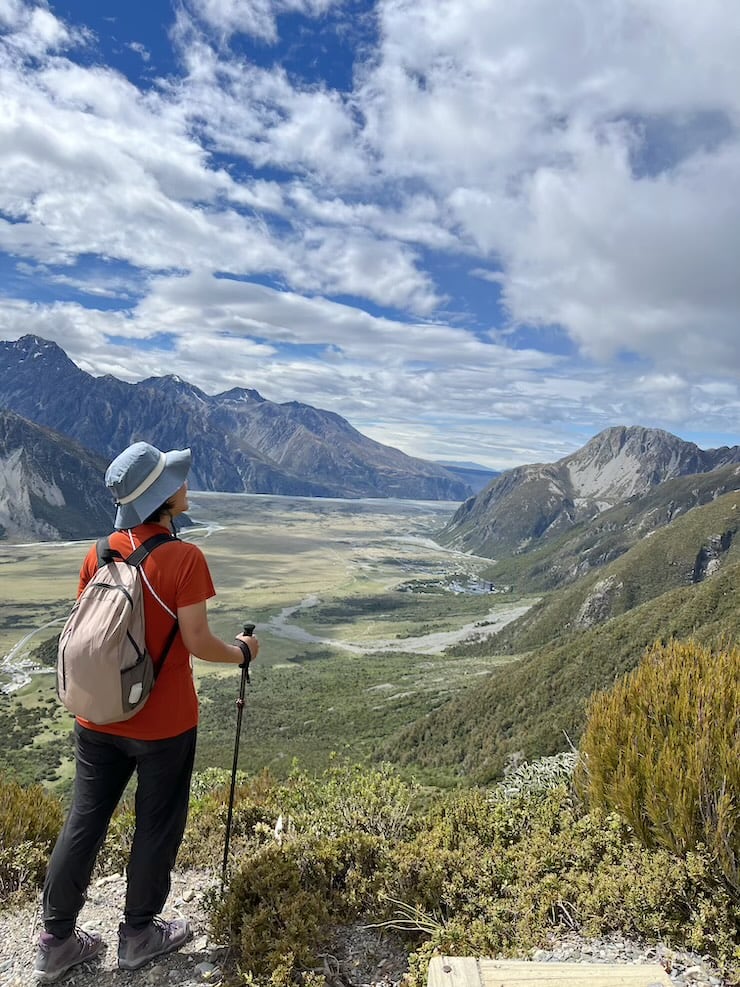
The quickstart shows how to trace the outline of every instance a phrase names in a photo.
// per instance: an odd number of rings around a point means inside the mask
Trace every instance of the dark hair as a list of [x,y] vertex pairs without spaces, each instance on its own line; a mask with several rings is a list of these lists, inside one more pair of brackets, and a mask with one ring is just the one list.
[[143,523],[156,523],[160,521],[162,515],[171,511],[175,503],[175,494],[167,500],[152,512],[149,516],[145,518]]

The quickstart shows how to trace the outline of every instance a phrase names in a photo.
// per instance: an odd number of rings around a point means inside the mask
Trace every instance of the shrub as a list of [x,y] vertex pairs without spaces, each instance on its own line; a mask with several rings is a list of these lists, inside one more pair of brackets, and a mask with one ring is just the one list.
[[317,778],[294,769],[280,797],[281,812],[290,816],[291,823],[298,832],[308,829],[316,834],[335,835],[346,832],[360,832],[386,839],[396,839],[405,834],[413,823],[411,812],[412,802],[418,793],[416,787],[403,782],[388,763],[370,769],[358,765],[335,764]]
[[[316,781],[297,776],[276,794],[276,805],[295,814],[295,826],[279,841],[271,832],[243,856],[223,901],[214,901],[213,932],[231,946],[248,982],[284,987],[308,977],[329,945],[334,927],[353,922],[389,927],[404,934],[411,955],[408,987],[423,987],[427,961],[433,952],[479,955],[521,955],[546,943],[553,931],[576,929],[589,936],[617,932],[649,940],[662,939],[714,955],[730,973],[737,968],[738,903],[726,886],[718,886],[707,853],[699,850],[680,856],[666,849],[640,846],[628,824],[616,813],[595,809],[587,813],[571,791],[570,780],[555,782],[561,771],[568,775],[570,764],[557,762],[542,767],[533,792],[528,785],[511,794],[469,791],[440,796],[390,837],[374,824],[372,832],[355,827],[356,813],[344,814],[358,790],[377,791],[378,774],[355,769]],[[374,796],[365,803],[364,813],[375,819]],[[338,781],[341,776],[349,785],[344,791]]]
[[[280,785],[245,783],[236,793],[231,859],[241,861],[233,870],[226,898],[213,901],[213,930],[215,937],[232,945],[245,972],[263,981],[268,978],[275,983],[275,970],[284,970],[287,984],[300,972],[302,979],[317,964],[319,951],[325,947],[333,927],[364,914],[385,917],[388,906],[383,897],[390,849],[411,832],[415,823],[410,807],[416,790],[402,782],[386,764],[374,770],[337,763],[317,778],[294,769],[289,779]],[[183,847],[200,844],[215,818],[220,829],[227,792],[225,788],[209,802],[203,801],[190,823],[201,834],[196,840],[188,833]]]
[[48,793],[39,785],[24,787],[0,774],[0,904],[6,904],[11,898],[21,893],[32,893],[39,887],[43,880],[50,851],[62,824],[63,814],[60,802]]
[[534,761],[521,763],[506,774],[504,779],[495,786],[491,795],[492,801],[499,801],[508,799],[515,795],[526,794],[532,797],[545,794],[563,783],[569,784],[574,774],[578,761],[578,753],[568,751]]
[[649,648],[641,664],[609,690],[592,697],[586,729],[580,742],[583,760],[578,779],[590,805],[619,810],[646,847],[662,846],[681,856],[705,846],[718,871],[735,892],[740,891],[740,651],[736,648],[709,649],[694,642],[670,642]]
[[287,984],[292,982],[297,972],[305,973],[317,965],[320,946],[326,942],[332,925],[353,919],[367,907],[377,864],[378,839],[362,834],[346,835],[333,838],[306,836],[296,838],[287,845],[267,844],[245,861],[234,876],[224,899],[214,903],[213,930],[215,938],[234,946],[242,969],[253,977],[269,979],[276,969],[285,968]]
[[[207,769],[193,777],[188,823],[178,857],[178,866],[219,870],[222,865],[231,782],[230,773],[220,769]],[[230,832],[230,860],[237,860],[255,852],[259,847],[272,840],[274,827],[279,811],[276,800],[278,788],[275,781],[265,772],[249,780],[242,772],[237,772]]]

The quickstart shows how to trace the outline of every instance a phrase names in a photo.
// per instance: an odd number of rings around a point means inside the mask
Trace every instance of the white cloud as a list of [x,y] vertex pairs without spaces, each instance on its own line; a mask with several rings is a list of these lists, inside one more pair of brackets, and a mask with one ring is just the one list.
[[6,32],[4,40],[8,47],[15,55],[36,57],[81,41],[87,36],[85,31],[70,31],[63,22],[52,13],[44,2],[33,5],[26,4],[19,0],[0,0],[0,25]]
[[243,33],[257,37],[269,42],[275,42],[277,38],[277,16],[286,13],[300,13],[307,16],[316,17],[326,12],[330,7],[340,5],[343,0],[192,0],[190,9],[193,15],[207,24],[225,39],[235,33]]
[[[530,0],[515,5],[487,0],[386,1],[381,4],[382,46],[359,95],[368,120],[366,132],[388,175],[423,180],[447,205],[482,257],[502,266],[501,280],[514,321],[563,325],[585,352],[605,360],[622,347],[678,367],[690,365],[720,373],[738,371],[737,317],[738,283],[733,259],[740,249],[740,133],[740,21],[718,0],[706,6],[672,0],[600,0],[593,2]],[[665,148],[651,145],[651,132],[674,132],[673,160],[661,169],[659,159]],[[707,142],[706,115],[715,121],[716,138]],[[636,170],[641,158],[649,173]]]
[[[413,253],[390,237],[393,224],[376,220],[373,231],[337,215],[337,228],[310,228],[293,204],[289,209],[277,182],[249,179],[241,183],[213,163],[189,130],[188,118],[208,108],[188,104],[187,113],[177,94],[142,93],[119,74],[101,67],[84,68],[58,59],[34,74],[24,75],[6,61],[0,103],[0,162],[4,176],[0,208],[17,223],[0,222],[0,247],[44,263],[69,263],[85,253],[117,259],[148,270],[206,268],[240,274],[273,273],[301,291],[356,295],[425,314],[435,306],[438,297],[428,276],[419,270]],[[300,101],[322,108],[332,105],[333,97],[294,93],[298,103],[294,117],[309,125],[311,118]],[[262,214],[278,215],[293,221],[279,230],[269,228]],[[317,119],[314,133],[327,134],[327,119]],[[318,158],[332,160],[332,138]],[[290,90],[284,79],[278,81],[281,92]],[[276,138],[278,147],[285,147],[285,135]]]
[[[143,87],[107,66],[77,57],[88,36],[85,28],[63,23],[49,5],[0,0],[0,22],[6,34],[0,53],[0,248],[21,261],[16,274],[70,289],[131,297],[130,311],[110,313],[69,303],[30,306],[12,297],[0,306],[0,333],[35,331],[56,339],[90,370],[108,369],[135,380],[137,361],[106,341],[106,335],[152,340],[161,332],[176,338],[175,351],[150,350],[151,372],[176,372],[211,391],[247,379],[277,400],[299,397],[431,450],[445,421],[450,425],[446,458],[481,458],[469,444],[463,457],[455,445],[521,430],[537,459],[556,446],[620,421],[733,431],[738,426],[740,195],[740,19],[723,0],[519,0],[378,0],[377,39],[366,33],[355,51],[354,91],[334,91],[328,81],[301,81],[278,64],[248,62],[235,36],[243,33],[268,46],[278,41],[283,14],[300,13],[320,32],[324,13],[340,14],[340,0],[206,0],[179,5],[172,33],[182,72]],[[546,351],[552,325],[579,347],[580,359],[553,356]],[[330,297],[365,300],[378,317]],[[94,284],[84,266],[90,255],[100,259]],[[464,298],[460,273],[478,279]],[[522,349],[517,329],[540,341]],[[510,323],[494,308],[499,289]],[[489,425],[471,426],[470,407]]]
[[635,180],[630,173],[623,148],[595,144],[585,151],[576,172],[541,171],[531,183],[529,219],[515,229],[507,248],[506,298],[516,318],[535,323],[561,323],[586,352],[604,360],[620,349],[633,350],[663,366],[736,374],[740,368],[737,329],[740,288],[734,258],[740,243],[740,144],[724,148],[710,157],[695,158],[667,174]]

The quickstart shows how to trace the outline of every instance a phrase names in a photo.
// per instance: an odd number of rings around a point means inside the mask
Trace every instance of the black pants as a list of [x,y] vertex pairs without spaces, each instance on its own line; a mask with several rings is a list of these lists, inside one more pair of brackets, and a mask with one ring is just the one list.
[[127,871],[125,918],[130,925],[142,927],[161,911],[169,893],[171,873],[185,828],[196,741],[196,728],[172,738],[152,741],[136,740],[86,729],[75,722],[76,769],[72,805],[51,857],[43,891],[43,917],[46,930],[62,939],[70,935],[83,904],[98,852],[103,843],[110,819],[134,770],[138,776],[135,800],[136,824]]

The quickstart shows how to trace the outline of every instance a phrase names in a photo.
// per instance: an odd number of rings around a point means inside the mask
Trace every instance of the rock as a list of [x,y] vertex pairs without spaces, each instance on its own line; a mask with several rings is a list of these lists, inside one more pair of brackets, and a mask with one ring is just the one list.
[[219,983],[223,975],[221,970],[213,964],[208,962],[202,962],[195,967],[195,971],[203,982],[210,983]]

